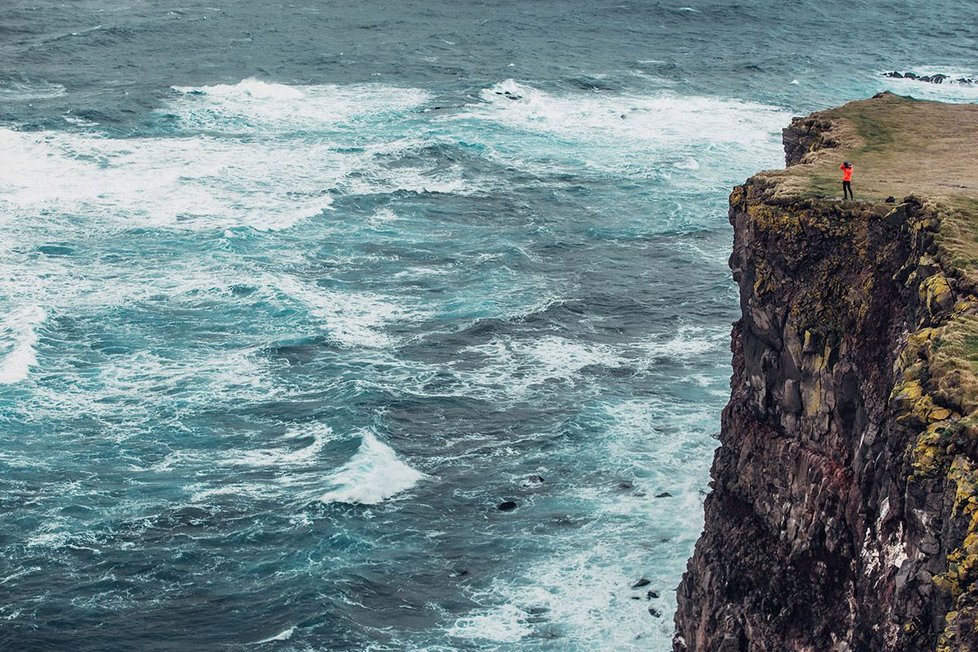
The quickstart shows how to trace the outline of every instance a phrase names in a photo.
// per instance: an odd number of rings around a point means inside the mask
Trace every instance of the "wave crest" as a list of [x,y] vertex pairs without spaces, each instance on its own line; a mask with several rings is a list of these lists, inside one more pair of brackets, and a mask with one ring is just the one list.
[[46,312],[38,306],[26,306],[12,311],[0,326],[0,384],[9,384],[18,382],[27,378],[30,368],[37,364],[35,345],[37,341],[36,327],[46,319]]
[[327,503],[345,503],[370,505],[377,504],[412,487],[424,477],[422,473],[412,468],[398,458],[394,450],[382,442],[369,431],[363,431],[360,446],[356,454],[333,474],[328,479],[335,487],[321,496],[320,501]]

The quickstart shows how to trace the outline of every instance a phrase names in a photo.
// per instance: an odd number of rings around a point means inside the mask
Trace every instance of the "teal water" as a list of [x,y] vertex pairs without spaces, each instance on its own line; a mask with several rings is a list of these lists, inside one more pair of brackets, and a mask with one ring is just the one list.
[[885,69],[970,73],[975,33],[959,4],[841,5],[601,3],[399,3],[364,9],[352,3],[134,5],[85,0],[62,12],[54,3],[12,3],[0,16],[0,226],[0,649],[668,650],[676,585],[702,524],[701,507],[729,376],[728,335],[738,302],[727,268],[726,193],[755,170],[782,165],[780,130],[791,116],[886,89],[961,102],[978,100],[974,87],[882,79]]

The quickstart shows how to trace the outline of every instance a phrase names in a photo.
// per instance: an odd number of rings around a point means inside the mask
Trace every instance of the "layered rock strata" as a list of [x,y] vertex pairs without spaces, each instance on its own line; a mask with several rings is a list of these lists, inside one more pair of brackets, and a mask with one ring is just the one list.
[[[975,426],[978,391],[973,367],[978,359],[978,301],[966,253],[969,203],[914,194],[888,203],[880,195],[865,202],[843,203],[821,192],[816,173],[844,157],[858,159],[874,142],[860,121],[831,112],[795,120],[784,135],[789,171],[757,175],[731,193],[729,217],[735,232],[730,266],[740,290],[742,316],[732,330],[733,374],[705,509],[705,528],[678,591],[675,650],[873,650],[978,649],[978,437]],[[878,101],[884,118],[898,100],[882,96],[856,108],[872,113]]]

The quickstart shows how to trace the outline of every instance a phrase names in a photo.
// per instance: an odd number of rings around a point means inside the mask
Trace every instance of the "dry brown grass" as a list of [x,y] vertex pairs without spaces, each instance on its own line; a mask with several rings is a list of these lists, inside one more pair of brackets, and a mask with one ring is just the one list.
[[912,193],[951,205],[966,200],[978,200],[978,105],[945,103],[916,100],[891,94],[885,94],[875,98],[853,102],[815,115],[834,122],[832,133],[843,146],[814,153],[807,164],[793,166],[785,171],[772,174],[785,177],[786,188],[810,196],[821,198],[841,198],[841,172],[838,168],[843,160],[850,160],[854,165],[853,188],[856,200],[876,202],[892,196],[899,200]]

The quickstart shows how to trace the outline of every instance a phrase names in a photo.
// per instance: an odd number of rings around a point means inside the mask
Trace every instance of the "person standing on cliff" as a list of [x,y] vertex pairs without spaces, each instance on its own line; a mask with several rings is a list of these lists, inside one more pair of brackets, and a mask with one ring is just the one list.
[[842,182],[844,194],[844,200],[847,199],[854,200],[852,192],[851,183],[853,168],[852,164],[848,161],[844,161],[840,167],[842,171]]

